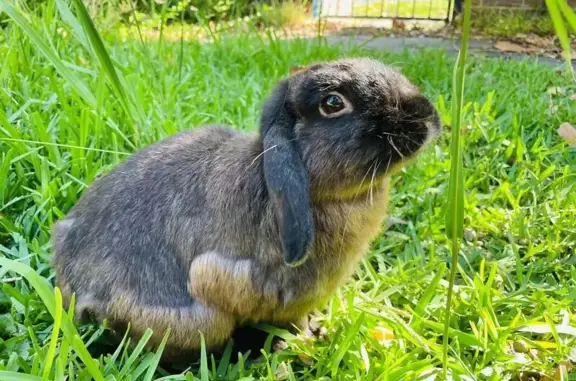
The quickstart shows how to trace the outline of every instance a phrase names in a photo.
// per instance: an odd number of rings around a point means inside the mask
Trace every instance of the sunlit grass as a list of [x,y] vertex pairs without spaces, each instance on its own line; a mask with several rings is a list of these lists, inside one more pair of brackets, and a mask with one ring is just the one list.
[[[576,14],[572,8],[566,4],[566,0],[546,0],[545,2],[557,36],[563,50],[567,72],[573,75],[572,58],[571,35],[576,34]],[[571,34],[569,30],[569,29],[571,29]]]
[[[450,255],[444,220],[450,169],[449,145],[452,128],[457,128],[451,112],[453,62],[456,58],[439,51],[408,52],[398,55],[326,46],[316,39],[279,41],[271,35],[219,36],[207,45],[195,40],[143,44],[137,40],[121,41],[112,29],[101,33],[103,45],[128,101],[124,105],[104,60],[95,51],[85,23],[75,18],[60,22],[59,9],[49,2],[43,18],[27,14],[0,30],[0,238],[2,292],[0,296],[0,380],[40,380],[47,371],[50,379],[163,380],[232,380],[273,379],[282,373],[295,380],[408,380],[441,374],[447,288],[446,276]],[[108,353],[97,353],[96,347],[106,328],[88,326],[74,327],[70,321],[71,311],[58,310],[50,267],[49,226],[75,203],[85,186],[140,147],[184,129],[207,123],[222,123],[253,131],[257,126],[261,101],[277,80],[289,73],[291,67],[339,57],[368,55],[401,68],[436,103],[445,125],[444,134],[419,160],[394,178],[390,214],[403,222],[394,224],[376,240],[352,281],[333,298],[320,318],[328,333],[327,339],[310,344],[289,339],[290,349],[253,364],[244,357],[233,363],[230,351],[218,359],[206,352],[185,374],[170,374],[158,364],[158,355],[139,345],[131,351],[126,341]],[[468,60],[461,127],[466,143],[461,153],[466,199],[462,209],[466,228],[459,255],[449,328],[448,373],[482,379],[505,379],[529,370],[550,376],[567,370],[567,361],[575,356],[575,280],[576,214],[575,185],[576,156],[556,134],[557,126],[576,114],[572,79],[532,61],[487,60],[476,57]]]
[[448,195],[446,202],[446,235],[451,244],[450,252],[452,257],[446,304],[446,316],[443,341],[443,354],[444,376],[447,377],[448,363],[449,337],[452,302],[462,239],[463,238],[465,193],[464,188],[465,179],[462,164],[462,123],[466,66],[470,33],[471,5],[470,0],[466,0],[464,4],[464,16],[461,46],[454,70],[452,85],[452,100],[451,107],[452,115],[450,151],[450,173]]

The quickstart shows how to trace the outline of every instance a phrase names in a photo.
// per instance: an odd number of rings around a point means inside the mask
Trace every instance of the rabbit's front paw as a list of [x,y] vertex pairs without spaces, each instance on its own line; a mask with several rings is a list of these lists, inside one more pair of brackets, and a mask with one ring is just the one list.
[[301,319],[301,320],[297,325],[300,331],[297,336],[305,341],[324,340],[327,336],[328,331],[321,323],[319,318],[312,313]]
[[192,262],[189,274],[189,292],[193,297],[239,317],[252,318],[257,311],[263,308],[262,297],[254,287],[252,281],[254,270],[252,260],[239,260],[226,257],[214,252],[210,252],[201,255]]

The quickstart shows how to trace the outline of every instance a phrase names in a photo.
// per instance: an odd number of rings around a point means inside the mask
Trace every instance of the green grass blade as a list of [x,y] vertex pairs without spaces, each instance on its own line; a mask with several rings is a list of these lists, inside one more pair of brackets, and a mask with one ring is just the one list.
[[57,346],[62,318],[63,307],[62,306],[62,296],[60,291],[57,286],[54,291],[56,312],[55,312],[54,321],[51,338],[48,351],[45,358],[44,368],[42,377],[43,381],[48,381],[50,376],[51,371],[53,362],[56,354],[56,348]]
[[54,381],[65,381],[64,370],[63,361],[62,363],[61,358],[57,358],[56,361],[55,374]]
[[109,360],[108,364],[105,365],[104,372],[106,373],[110,371],[115,364],[126,345],[129,339],[129,329],[127,329],[121,341],[118,345],[116,349],[110,357]]
[[152,381],[157,368],[161,358],[168,339],[170,335],[170,328],[169,328],[163,338],[156,352],[145,376],[143,381]]
[[21,139],[5,138],[0,138],[0,141],[13,142],[17,142],[33,144],[45,146],[57,147],[62,148],[70,148],[77,149],[90,152],[108,153],[118,155],[127,156],[131,155],[131,153],[119,151],[109,150],[103,149],[99,149],[88,147],[74,145],[45,142],[32,140]]
[[[482,346],[482,342],[475,336],[449,327],[448,334],[450,336],[457,337],[459,342],[460,343],[469,346]],[[440,323],[424,319],[422,319],[420,323],[424,326],[434,330],[439,333],[445,331],[445,325]]]
[[423,316],[424,311],[426,307],[430,302],[436,293],[436,289],[445,274],[446,266],[443,262],[433,279],[428,286],[420,299],[414,310],[415,314],[419,316]]
[[558,0],[558,5],[562,14],[574,33],[576,33],[576,12],[563,0]]
[[202,333],[203,332],[200,332],[201,340],[201,347],[200,368],[200,377],[201,381],[209,381],[210,377],[210,373],[208,367],[207,351],[206,346],[205,339]]
[[563,49],[567,73],[572,74],[573,70],[571,60],[571,47],[569,34],[563,19],[562,14],[559,8],[559,4],[563,2],[563,0],[546,0],[546,5],[548,9],[556,34]]
[[36,355],[34,358],[31,369],[29,373],[33,375],[40,375],[40,369],[41,365],[44,361],[44,351],[39,347],[38,340],[34,331],[32,327],[27,327],[27,331],[32,345],[33,351]]
[[134,365],[137,365],[135,369],[131,373],[126,376],[127,379],[134,380],[138,380],[143,373],[151,366],[154,360],[154,356],[153,353],[147,353],[143,356],[139,357],[137,363]]
[[463,101],[464,103],[464,84],[467,52],[470,30],[471,8],[471,0],[466,0],[464,4],[464,10],[463,33],[460,50],[454,72],[452,88],[453,88],[452,111],[452,137],[450,145],[451,168],[450,173],[449,193],[447,205],[446,220],[446,233],[451,242],[451,253],[452,257],[446,305],[446,316],[444,324],[443,349],[443,371],[446,378],[448,369],[448,346],[452,298],[458,262],[458,258],[460,247],[460,240],[463,234],[464,212],[464,184],[462,164],[461,131]]
[[145,346],[149,340],[153,333],[153,332],[149,327],[140,339],[138,343],[132,352],[130,356],[121,370],[118,378],[123,379],[130,371],[132,366],[136,361],[141,353],[145,348]]
[[84,4],[81,0],[73,0],[77,10],[79,21],[82,26],[101,65],[104,73],[108,77],[111,86],[125,112],[129,117],[132,127],[134,142],[137,146],[140,141],[140,134],[135,122],[145,120],[143,111],[135,109],[136,102],[129,102],[127,94],[109,55],[99,34],[96,29],[92,20]]
[[96,108],[96,99],[89,90],[78,77],[75,76],[64,63],[37,32],[29,22],[6,0],[0,0],[0,10],[2,10],[22,29],[35,46],[55,68],[58,72],[79,95],[83,98],[85,102],[93,108]]
[[9,171],[12,164],[11,162],[14,157],[16,153],[15,149],[13,147],[3,155],[2,162],[0,165],[0,207],[4,206],[4,202],[6,187],[8,180]]
[[[5,269],[17,273],[26,279],[35,290],[51,315],[55,318],[56,314],[56,303],[50,283],[38,274],[30,267],[20,262],[0,257],[0,266]],[[72,345],[73,348],[87,368],[94,380],[99,381],[105,381],[104,377],[98,368],[94,365],[94,360],[90,355],[86,347],[80,338],[75,327],[66,314],[62,314],[61,328],[67,339]]]
[[56,5],[59,13],[62,20],[69,24],[76,38],[86,49],[90,49],[90,46],[88,42],[87,38],[80,24],[74,15],[71,11],[68,4],[63,0],[55,0]]
[[7,371],[0,371],[0,380],[5,381],[42,381],[42,378],[38,376],[24,374],[22,373]]
[[81,338],[79,335],[74,335],[72,339],[72,345],[75,350],[83,361],[83,362],[87,369],[90,374],[94,377],[94,375],[98,375],[100,381],[100,378],[104,381],[104,378],[98,367],[96,360],[92,358]]
[[230,364],[230,361],[233,348],[233,339],[229,340],[222,355],[217,371],[218,376],[223,377],[225,374]]
[[334,379],[337,373],[338,368],[344,356],[350,347],[351,343],[357,335],[364,321],[365,315],[364,313],[361,313],[349,329],[341,343],[340,342],[337,351],[333,355],[331,359],[331,371]]

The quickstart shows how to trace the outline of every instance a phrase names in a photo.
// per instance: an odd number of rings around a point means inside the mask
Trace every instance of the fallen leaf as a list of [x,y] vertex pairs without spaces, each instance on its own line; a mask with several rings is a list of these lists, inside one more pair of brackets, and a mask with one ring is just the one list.
[[275,374],[275,380],[279,381],[283,381],[288,379],[289,378],[289,374],[287,366],[285,362],[281,362],[277,368]]
[[521,353],[525,353],[529,352],[530,348],[526,342],[522,340],[518,340],[513,343],[513,347],[515,351],[516,352]]
[[562,361],[557,367],[554,375],[554,379],[557,380],[567,380],[567,375],[572,372],[573,368],[572,362],[568,360],[566,361]]
[[566,142],[570,144],[571,147],[576,148],[576,130],[571,124],[567,123],[563,123],[559,128],[557,131],[560,137],[567,141]]
[[392,25],[393,29],[397,29],[404,30],[406,29],[406,24],[401,20],[397,19],[393,19],[392,21]]
[[554,86],[556,87],[551,87],[547,89],[547,93],[551,95],[554,95],[559,96],[564,95],[565,91],[562,87]]
[[382,326],[380,326],[373,329],[369,330],[369,333],[372,338],[376,340],[381,344],[388,342],[395,339],[395,335],[393,331],[388,327]]
[[298,357],[302,362],[303,363],[308,366],[313,366],[314,364],[314,362],[312,358],[308,355],[304,353],[298,353]]
[[304,69],[306,67],[302,66],[295,66],[291,67],[290,71],[291,73],[295,73]]
[[477,235],[477,233],[472,229],[467,228],[465,229],[464,230],[463,235],[466,241],[473,241],[476,239]]

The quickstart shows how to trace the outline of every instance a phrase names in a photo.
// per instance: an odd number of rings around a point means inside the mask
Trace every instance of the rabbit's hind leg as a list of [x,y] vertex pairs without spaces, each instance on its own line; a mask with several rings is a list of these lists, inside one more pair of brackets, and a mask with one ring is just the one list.
[[231,336],[236,325],[236,319],[231,315],[215,308],[193,299],[189,306],[177,308],[142,304],[142,302],[135,303],[125,297],[109,304],[107,314],[113,328],[125,328],[130,323],[130,334],[137,343],[148,327],[154,332],[148,343],[149,347],[157,348],[169,328],[170,332],[167,343],[166,353],[177,353],[181,351],[198,351],[201,347],[201,335],[203,335],[208,350],[217,350],[225,344]]

